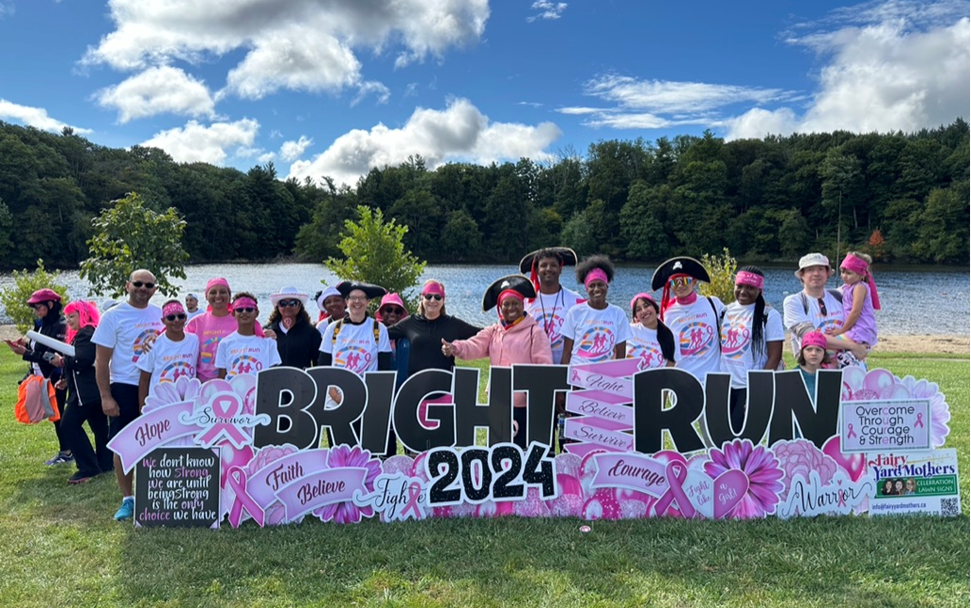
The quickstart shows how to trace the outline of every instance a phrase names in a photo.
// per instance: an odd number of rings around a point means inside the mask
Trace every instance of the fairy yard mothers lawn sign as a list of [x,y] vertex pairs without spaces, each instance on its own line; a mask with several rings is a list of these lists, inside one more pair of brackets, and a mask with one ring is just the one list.
[[[733,429],[729,420],[729,376],[712,373],[704,385],[682,370],[666,368],[637,372],[634,360],[568,367],[523,365],[491,368],[488,403],[478,403],[479,371],[474,369],[426,370],[407,379],[395,395],[395,372],[370,372],[361,377],[339,368],[274,368],[230,380],[187,380],[161,385],[147,403],[142,416],[111,441],[110,447],[120,454],[124,468],[136,470],[136,509],[143,525],[215,525],[224,520],[235,528],[251,518],[260,526],[299,522],[308,517],[347,524],[371,517],[392,521],[433,517],[556,516],[609,519],[664,516],[694,518],[737,519],[873,512],[954,512],[957,494],[955,458],[941,448],[948,433],[949,407],[935,384],[878,370],[821,371],[814,396],[808,393],[799,371],[749,372],[748,410],[742,429]],[[197,463],[204,453],[214,455],[208,477],[198,471],[184,480],[186,501],[159,503],[158,488],[178,479],[178,467],[158,468],[182,455]],[[902,461],[927,464],[898,470],[903,485],[912,476],[914,491],[933,500],[896,501],[881,494],[888,464]],[[525,451],[513,443],[513,391],[524,391],[529,402]],[[551,457],[556,395],[565,391],[567,452]],[[391,427],[408,451],[419,454],[379,460]],[[195,517],[192,484],[214,489]],[[324,408],[328,387],[337,387],[344,396],[339,408]],[[319,448],[324,429],[329,429],[337,447]],[[487,431],[488,447],[474,445],[478,429]],[[425,402],[429,424],[420,422],[419,407]],[[164,504],[181,513],[166,520]]]

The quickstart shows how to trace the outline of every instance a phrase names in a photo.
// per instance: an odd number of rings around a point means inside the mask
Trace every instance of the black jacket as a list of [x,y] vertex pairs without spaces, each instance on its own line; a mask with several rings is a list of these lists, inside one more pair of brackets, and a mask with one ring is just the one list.
[[442,352],[442,339],[451,342],[455,340],[469,339],[481,330],[455,317],[443,315],[433,320],[429,320],[415,313],[389,328],[389,337],[393,340],[405,338],[410,342],[408,365],[408,375],[427,369],[439,369],[451,372],[454,366],[454,357],[446,357]]
[[[26,361],[38,364],[44,377],[56,382],[61,376],[60,370],[44,360],[43,355],[49,352],[56,352],[39,343],[33,342],[21,357]],[[66,325],[62,317],[58,314],[49,314],[44,318],[35,322],[34,330],[43,335],[63,342],[66,337]]]
[[321,333],[311,324],[298,318],[297,322],[287,332],[283,332],[278,321],[266,326],[275,332],[278,352],[282,361],[281,365],[305,369],[313,366],[317,359],[322,338]]
[[77,332],[72,342],[75,348],[75,357],[65,356],[63,368],[68,380],[69,404],[80,406],[95,406],[100,407],[101,399],[94,366],[96,351],[96,345],[91,341],[95,328],[91,326],[85,326]]

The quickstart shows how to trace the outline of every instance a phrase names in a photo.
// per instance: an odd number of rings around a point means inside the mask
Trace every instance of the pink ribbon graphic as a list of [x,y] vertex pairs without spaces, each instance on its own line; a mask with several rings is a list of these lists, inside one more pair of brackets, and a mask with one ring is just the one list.
[[228,474],[228,483],[235,495],[235,500],[229,515],[229,521],[233,528],[238,528],[242,517],[244,507],[250,514],[260,527],[264,527],[264,510],[260,506],[249,494],[246,489],[247,477],[243,469],[237,466],[229,469]]
[[170,441],[196,433],[199,427],[193,424],[184,424],[179,420],[183,414],[190,415],[193,410],[194,402],[183,402],[162,407],[138,417],[134,422],[128,425],[107,443],[107,447],[119,455],[125,472],[129,472],[138,462],[156,448]]
[[212,398],[209,404],[214,419],[216,420],[208,430],[198,438],[198,442],[206,447],[214,446],[222,435],[237,448],[241,448],[249,442],[249,438],[232,422],[222,422],[218,420],[230,420],[242,412],[243,405],[239,396],[232,392],[219,393]]
[[854,429],[854,427],[852,423],[848,423],[848,430],[847,439],[852,438],[857,436],[857,434]]
[[422,494],[421,484],[417,481],[412,481],[408,487],[408,501],[405,505],[401,513],[402,519],[406,519],[409,512],[413,512],[415,519],[420,520],[424,518],[424,514],[419,505],[418,500]]
[[670,505],[675,501],[684,517],[691,518],[695,516],[696,512],[694,507],[683,490],[683,486],[687,478],[688,469],[682,462],[672,461],[666,464],[665,472],[668,488],[653,506],[654,513],[657,517],[663,515]]
[[923,428],[924,426],[923,418],[922,413],[917,413],[916,416],[916,420],[914,424],[914,428],[919,428],[917,427]]

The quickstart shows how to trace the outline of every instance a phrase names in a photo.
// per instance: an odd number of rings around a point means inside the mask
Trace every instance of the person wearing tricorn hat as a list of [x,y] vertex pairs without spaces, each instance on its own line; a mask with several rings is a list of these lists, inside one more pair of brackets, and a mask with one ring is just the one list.
[[568,310],[585,300],[580,294],[564,287],[560,283],[560,277],[564,266],[576,266],[577,256],[573,250],[563,247],[551,247],[538,250],[526,255],[520,262],[520,272],[528,275],[537,295],[526,300],[525,312],[535,319],[546,333],[551,343],[553,362],[558,364],[562,361],[563,349],[563,341],[561,330]]
[[586,302],[569,309],[562,330],[564,341],[563,364],[573,364],[591,363],[626,358],[626,342],[629,337],[630,329],[626,314],[622,309],[607,302],[609,284],[614,275],[614,265],[605,255],[596,255],[586,258],[576,266],[576,280],[584,284],[588,297]]
[[[347,302],[347,316],[327,325],[319,349],[318,365],[340,367],[362,376],[368,371],[391,370],[391,347],[387,329],[383,324],[368,315],[367,308],[370,300],[384,296],[388,290],[376,285],[355,281],[343,281],[335,287]],[[325,408],[335,407],[342,402],[342,395],[332,386],[325,402]],[[388,443],[386,457],[396,454],[396,443]],[[333,437],[328,432],[328,439],[333,447]]]
[[810,331],[818,331],[826,336],[826,349],[831,352],[844,351],[843,356],[837,358],[840,367],[857,364],[866,357],[866,346],[843,341],[833,336],[826,335],[826,330],[842,327],[844,318],[840,292],[836,290],[827,290],[825,285],[834,272],[827,257],[821,253],[810,253],[800,258],[798,268],[794,273],[803,285],[803,289],[798,293],[787,296],[783,304],[784,315],[783,324],[790,334],[793,355],[799,355],[802,337]]
[[725,305],[716,297],[699,298],[695,290],[699,282],[710,282],[709,273],[698,260],[688,257],[676,257],[666,261],[659,266],[652,277],[652,290],[662,289],[661,318],[672,331],[679,352],[676,367],[687,371],[703,382],[707,373],[720,371],[720,343],[719,326]]
[[308,294],[301,292],[295,287],[286,287],[269,297],[274,308],[265,327],[274,332],[278,351],[283,365],[305,369],[313,366],[317,359],[322,338],[321,334],[313,325],[306,309]]
[[[548,364],[553,362],[550,344],[546,334],[533,318],[524,312],[525,299],[536,295],[534,287],[524,275],[510,275],[499,279],[490,285],[483,297],[483,310],[488,311],[494,307],[498,308],[499,319],[497,323],[483,329],[468,340],[442,341],[442,352],[446,355],[468,360],[489,357],[492,366],[508,366],[519,363]],[[526,395],[517,391],[514,395],[514,420],[519,430],[514,436],[514,442],[525,450],[526,426]]]

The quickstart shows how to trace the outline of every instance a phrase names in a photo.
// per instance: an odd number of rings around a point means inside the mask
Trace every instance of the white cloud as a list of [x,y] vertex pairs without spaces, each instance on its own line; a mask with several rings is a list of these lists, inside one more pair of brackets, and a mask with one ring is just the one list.
[[968,118],[971,81],[971,37],[966,5],[949,1],[924,4],[895,1],[860,5],[837,10],[821,22],[797,26],[799,30],[813,30],[804,34],[787,33],[786,42],[811,48],[827,62],[818,73],[819,87],[802,116],[784,106],[771,112],[750,111],[728,121],[727,138],[761,137],[768,132],[796,132],[820,132],[838,130],[865,132],[911,131],[952,123],[956,117]]
[[510,123],[492,123],[467,99],[455,99],[443,110],[417,108],[405,125],[397,129],[390,129],[382,124],[375,125],[370,131],[355,129],[337,138],[329,148],[310,161],[297,161],[291,165],[290,176],[301,180],[307,177],[317,180],[326,175],[351,186],[372,168],[400,164],[413,155],[421,155],[431,169],[445,162],[456,160],[468,160],[484,164],[495,161],[514,160],[526,156],[538,161],[552,157],[545,149],[561,136],[561,130],[552,123],[544,123],[534,126]]
[[252,119],[243,119],[235,122],[222,122],[204,126],[193,120],[188,122],[184,127],[161,131],[140,145],[160,148],[166,151],[176,162],[204,162],[218,165],[224,163],[230,149],[234,152],[242,147],[244,154],[252,147],[260,123]]
[[539,12],[538,14],[527,17],[526,21],[532,23],[538,19],[551,20],[558,20],[569,5],[567,3],[559,2],[556,3],[545,0],[537,0],[531,4],[531,9]]
[[295,160],[302,156],[306,149],[313,144],[313,140],[302,135],[297,141],[287,141],[282,144],[280,150],[280,157],[282,161],[290,162]]
[[101,106],[118,109],[120,123],[126,123],[132,120],[162,113],[171,113],[196,117],[214,117],[214,102],[205,84],[177,68],[163,66],[150,68],[116,85],[101,90],[95,96]]
[[264,165],[272,161],[276,158],[276,154],[273,152],[267,152],[257,157],[258,164]]
[[372,94],[377,97],[376,104],[386,104],[390,97],[390,90],[382,83],[373,81],[369,81],[359,85],[357,94],[351,102],[351,106],[354,106],[361,102],[365,97]]
[[375,83],[362,82],[361,63],[354,52],[361,50],[395,53],[398,67],[430,56],[441,58],[448,49],[475,44],[481,37],[490,13],[487,0],[399,0],[395,2],[361,2],[357,0],[249,0],[237,2],[200,2],[196,0],[111,0],[108,7],[116,28],[87,50],[82,65],[107,65],[120,70],[134,70],[181,61],[194,64],[235,51],[246,51],[244,58],[227,73],[227,92],[255,100],[281,89],[332,93],[362,86],[365,94],[377,93],[380,101],[384,95]]
[[45,109],[20,105],[0,98],[0,118],[11,120],[46,131],[59,132],[65,127],[72,128],[77,135],[90,134],[92,130],[72,126],[50,117]]

